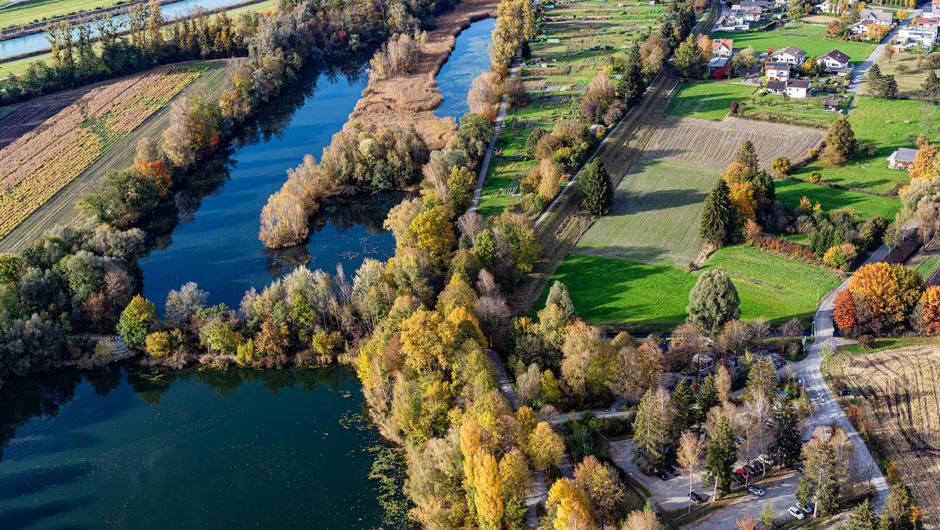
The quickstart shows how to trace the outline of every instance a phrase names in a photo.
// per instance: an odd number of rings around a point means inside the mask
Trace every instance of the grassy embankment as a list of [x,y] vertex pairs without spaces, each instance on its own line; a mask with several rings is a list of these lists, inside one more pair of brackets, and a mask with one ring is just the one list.
[[[159,138],[168,125],[169,117],[169,105],[165,105],[129,134],[115,143],[96,161],[0,241],[0,252],[17,251],[51,227],[69,222],[74,219],[76,214],[74,204],[84,188],[103,177],[106,171],[125,168],[133,164],[137,142],[143,137]],[[227,61],[214,61],[211,67],[175,97],[189,96],[202,94],[210,98],[217,98],[220,94],[227,76]]]
[[[477,211],[483,215],[497,215],[507,206],[517,204],[518,183],[538,161],[525,159],[524,153],[525,141],[536,126],[550,131],[559,120],[574,120],[580,117],[580,101],[590,80],[606,66],[608,57],[615,54],[624,54],[628,45],[641,36],[645,26],[659,27],[656,18],[665,15],[665,6],[653,6],[635,1],[626,2],[623,7],[597,0],[591,0],[586,2],[558,5],[553,9],[547,9],[541,22],[546,38],[559,42],[539,41],[531,45],[532,58],[526,68],[520,68],[520,74],[531,99],[527,105],[509,110],[509,124],[503,129],[497,142],[499,154],[493,157],[489,166]],[[537,67],[536,59],[548,68]]]
[[27,0],[0,10],[0,28],[6,28],[14,25],[19,26],[50,20],[72,14],[77,14],[81,11],[86,12],[115,6],[118,3],[113,0]]

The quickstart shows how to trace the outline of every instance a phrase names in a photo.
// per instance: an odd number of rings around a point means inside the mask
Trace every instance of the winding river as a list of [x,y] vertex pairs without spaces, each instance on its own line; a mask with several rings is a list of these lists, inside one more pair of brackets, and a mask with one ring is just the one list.
[[[9,380],[0,391],[0,528],[142,528],[315,528],[332,529],[405,528],[405,502],[395,464],[381,474],[392,481],[369,478],[374,463],[391,461],[376,429],[365,421],[363,400],[354,371],[344,367],[275,371],[190,369],[169,374],[131,361],[90,371],[63,370]],[[385,260],[394,253],[394,238],[381,227],[388,211],[404,194],[361,195],[333,202],[316,216],[308,245],[274,252],[267,251],[257,237],[260,210],[267,199],[286,180],[286,170],[299,164],[306,153],[317,155],[347,120],[366,81],[361,68],[331,70],[309,72],[238,132],[232,144],[201,166],[185,189],[149,221],[151,254],[141,261],[145,295],[161,309],[167,292],[191,280],[210,293],[209,303],[236,306],[247,288],[262,288],[273,279],[301,264],[333,273],[340,264],[350,277],[366,257]],[[448,105],[463,102],[473,76],[451,74],[467,55],[479,54],[481,48],[462,41],[480,36],[477,26],[493,22],[482,20],[458,37],[456,51],[437,79]],[[484,70],[489,59],[475,58]],[[465,112],[454,105],[453,116]]]

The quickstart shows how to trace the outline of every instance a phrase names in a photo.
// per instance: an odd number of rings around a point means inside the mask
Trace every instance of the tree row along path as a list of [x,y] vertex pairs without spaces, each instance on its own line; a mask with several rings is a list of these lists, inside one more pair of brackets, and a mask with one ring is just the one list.
[[[582,208],[578,183],[576,175],[536,222],[536,232],[542,251],[532,271],[513,293],[513,297],[510,302],[513,308],[527,310],[531,308],[563,259],[569,254],[592,222],[590,215]],[[603,162],[613,180],[612,184],[615,189],[634,162],[640,157],[665,118],[665,111],[669,103],[667,97],[681,77],[671,58],[649,86],[642,99],[604,140],[591,158]],[[697,35],[706,34],[718,16],[721,3],[716,0],[710,3],[709,10],[692,31]]]

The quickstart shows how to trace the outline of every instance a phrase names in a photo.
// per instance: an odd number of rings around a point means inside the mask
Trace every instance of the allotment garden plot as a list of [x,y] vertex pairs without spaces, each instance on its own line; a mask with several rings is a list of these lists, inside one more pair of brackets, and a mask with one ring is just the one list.
[[874,415],[872,428],[876,429],[876,435],[881,445],[898,467],[905,483],[910,486],[918,507],[923,511],[925,527],[935,527],[940,520],[940,481],[936,480],[940,468],[940,382],[940,350],[935,345],[910,347],[874,353],[866,353],[855,356],[840,354],[826,364],[834,376],[842,377],[857,398],[852,400],[869,408]]
[[556,123],[562,120],[579,120],[581,100],[591,79],[608,65],[608,57],[615,54],[626,54],[633,42],[646,34],[647,28],[657,29],[668,14],[665,4],[651,5],[634,1],[616,3],[593,0],[585,2],[555,3],[553,9],[546,9],[540,22],[538,39],[530,45],[531,57],[523,61],[526,67],[520,67],[518,73],[530,97],[528,105],[508,109],[508,118],[497,142],[498,151],[491,161],[477,210],[484,215],[499,214],[505,207],[519,202],[518,183],[536,163],[523,157],[525,142],[533,128],[538,127],[551,131]]

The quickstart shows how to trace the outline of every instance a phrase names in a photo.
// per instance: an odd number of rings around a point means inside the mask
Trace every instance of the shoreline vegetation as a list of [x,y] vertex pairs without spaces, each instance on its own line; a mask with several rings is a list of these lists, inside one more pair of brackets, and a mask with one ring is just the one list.
[[[402,77],[413,76],[408,86],[418,96],[437,92],[427,75],[438,70],[454,37],[443,27],[436,38],[425,32],[432,17],[455,8],[446,0],[431,5],[390,2],[381,18],[371,4],[345,3],[339,11],[321,9],[308,2],[286,6],[237,27],[249,56],[234,66],[231,86],[218,103],[197,97],[175,100],[163,139],[142,138],[133,167],[109,173],[105,182],[78,201],[85,220],[51,231],[19,253],[0,256],[0,377],[52,368],[69,361],[89,367],[107,362],[107,342],[93,348],[68,339],[69,334],[117,331],[126,346],[149,354],[143,363],[178,369],[198,361],[220,369],[231,364],[264,369],[314,366],[339,361],[355,365],[372,417],[383,436],[401,445],[409,478],[404,490],[414,505],[409,517],[428,528],[519,528],[524,524],[531,471],[546,468],[555,474],[564,457],[565,441],[550,427],[555,408],[571,409],[601,402],[622,377],[630,377],[636,342],[624,334],[612,343],[600,337],[598,329],[576,317],[566,288],[556,284],[537,317],[513,316],[506,302],[542,253],[530,215],[509,210],[486,218],[471,210],[476,168],[486,153],[499,103],[509,88],[509,63],[535,34],[538,15],[530,0],[501,0],[497,8],[493,67],[473,83],[470,108],[455,132],[429,141],[413,121],[354,123],[335,135],[318,163],[309,154],[263,210],[261,239],[282,247],[306,238],[308,214],[336,194],[368,189],[375,191],[419,187],[423,194],[393,207],[385,224],[397,241],[396,255],[384,263],[368,258],[354,274],[298,268],[261,290],[249,289],[236,310],[223,304],[206,308],[207,293],[191,282],[168,294],[165,319],[158,318],[155,304],[133,293],[141,275],[136,263],[147,234],[135,225],[178,186],[188,170],[219,147],[221,141],[262,103],[272,100],[302,65],[348,55],[366,44],[386,41],[369,62],[379,99]],[[546,508],[557,529],[571,520],[584,529],[620,521],[635,508],[625,501],[616,469],[591,457],[552,487]],[[594,141],[586,123],[573,118],[536,138],[548,181],[562,164],[579,167]],[[641,71],[639,52],[631,53],[628,66],[644,84],[656,76],[673,49],[689,36],[695,21],[693,2],[671,3],[657,46],[657,69]],[[530,391],[524,402],[544,406],[538,415],[526,405],[514,411],[497,386],[492,351],[503,357]],[[593,213],[609,207],[609,178],[602,164],[595,161],[583,175],[586,207]],[[147,58],[162,49],[161,31],[141,32],[136,52]],[[491,13],[482,1],[444,17]],[[616,90],[606,72],[597,76],[606,102]],[[440,50],[438,58],[426,57],[426,73],[419,69],[424,45]],[[404,117],[407,107],[387,106]],[[603,497],[593,494],[602,482]]]

